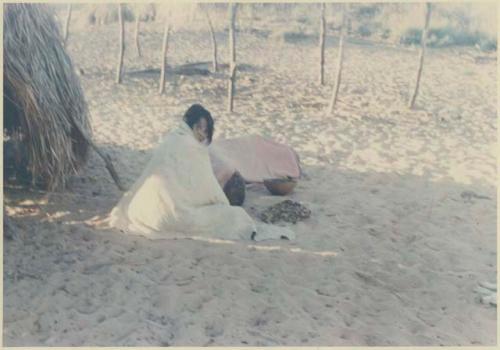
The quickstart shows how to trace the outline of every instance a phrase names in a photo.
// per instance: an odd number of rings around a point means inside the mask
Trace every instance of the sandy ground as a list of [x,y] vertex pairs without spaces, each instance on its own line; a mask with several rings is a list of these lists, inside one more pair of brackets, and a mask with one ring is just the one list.
[[[371,45],[348,44],[345,51],[344,78],[335,115],[323,116],[330,93],[337,51],[334,38],[327,39],[327,87],[317,85],[317,50],[315,42],[288,43],[250,33],[238,33],[238,60],[247,66],[239,73],[234,114],[225,113],[226,83],[222,76],[169,76],[165,96],[157,95],[158,74],[126,75],[121,86],[113,84],[118,45],[115,26],[103,26],[72,34],[68,49],[76,65],[83,71],[82,81],[91,111],[95,141],[110,154],[126,184],[130,186],[143,168],[162,134],[175,126],[190,103],[202,102],[216,118],[216,138],[258,133],[292,145],[300,155],[307,175],[290,197],[307,205],[313,211],[310,219],[291,226],[298,240],[262,243],[184,240],[151,241],[100,228],[95,222],[106,215],[121,196],[96,154],[79,176],[74,176],[67,191],[51,193],[5,189],[7,212],[18,229],[18,240],[4,240],[4,345],[234,345],[496,345],[496,307],[480,303],[475,290],[479,282],[496,282],[496,60],[474,60],[476,53],[454,50],[429,50],[416,111],[408,111],[405,104],[418,61],[416,51]],[[209,33],[177,31],[172,36],[169,65],[211,60]],[[147,24],[141,37],[144,57],[139,59],[129,44],[124,65],[127,71],[158,67],[162,25]],[[283,198],[270,196],[263,187],[252,186],[245,207],[252,215]],[[220,58],[227,56],[227,34],[219,32]],[[126,27],[129,40],[133,25]]]

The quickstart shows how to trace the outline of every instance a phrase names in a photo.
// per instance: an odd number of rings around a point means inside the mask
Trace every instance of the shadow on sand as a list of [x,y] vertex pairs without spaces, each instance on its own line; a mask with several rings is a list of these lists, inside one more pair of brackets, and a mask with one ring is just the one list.
[[[163,284],[191,276],[189,282],[210,281],[224,284],[231,280],[219,280],[222,271],[232,279],[242,279],[241,272],[248,263],[259,268],[263,285],[286,281],[287,288],[278,295],[294,289],[296,294],[310,287],[313,297],[309,301],[331,315],[332,305],[343,310],[352,303],[363,305],[348,312],[325,328],[318,313],[306,311],[301,317],[314,328],[319,338],[307,342],[316,345],[399,345],[388,336],[374,335],[364,330],[354,331],[357,325],[345,318],[379,323],[406,311],[410,318],[402,323],[409,329],[419,323],[418,333],[408,335],[407,343],[418,345],[459,345],[454,335],[443,335],[431,320],[413,321],[416,311],[429,305],[448,305],[445,313],[440,315],[440,322],[472,322],[460,311],[470,305],[473,287],[480,281],[494,279],[496,273],[495,226],[496,192],[482,184],[466,185],[450,181],[434,182],[425,177],[373,172],[360,173],[329,165],[325,167],[303,165],[308,178],[301,181],[290,198],[305,203],[312,211],[311,218],[292,227],[297,233],[297,240],[292,242],[235,242],[216,240],[169,239],[152,241],[142,237],[124,235],[114,230],[101,228],[94,223],[104,218],[121,196],[98,158],[94,156],[79,176],[74,177],[65,191],[51,193],[5,188],[4,205],[18,233],[18,239],[4,241],[4,306],[7,313],[4,326],[20,325],[12,315],[20,286],[39,286],[47,304],[66,318],[72,309],[59,304],[57,285],[40,282],[62,276],[82,284],[82,289],[65,295],[72,305],[79,305],[86,290],[99,289],[102,282],[108,290],[120,290],[121,297],[111,300],[96,295],[90,303],[111,309],[126,299],[132,314],[145,307],[148,315],[155,315],[157,308],[149,300],[141,307],[129,302],[139,295],[159,292]],[[129,187],[150,158],[150,153],[109,144],[100,146],[113,157],[118,173],[126,173],[128,159],[142,159],[122,181]],[[73,343],[67,342],[63,329],[56,327],[50,332],[58,345],[130,345],[138,343],[134,337],[104,338],[97,323],[91,331],[95,336]],[[253,186],[244,207],[250,212],[284,198],[271,196],[262,186]],[[276,336],[275,340],[252,333],[252,345],[298,345],[299,339]],[[148,327],[149,344],[177,344],[175,332],[167,338]],[[136,276],[149,293],[126,290],[131,275]],[[246,299],[263,292],[255,277],[248,278],[253,292]],[[35,345],[28,340],[5,338],[7,345]],[[299,286],[295,281],[297,262],[305,269]],[[91,305],[74,316],[78,320],[88,319]],[[280,327],[279,334],[295,334],[293,324]],[[23,299],[25,309],[36,308],[37,299]],[[283,308],[281,297],[269,295],[272,305]],[[325,343],[327,333],[336,334],[337,344]],[[396,331],[389,323],[379,326],[391,335]],[[352,326],[352,339],[343,338],[339,335]],[[392,305],[381,314],[375,306],[380,305]],[[90,276],[96,279],[97,287],[88,285]],[[34,340],[43,335],[43,329],[32,334]],[[231,298],[230,287],[220,298]],[[290,297],[290,301],[300,306],[301,301]],[[191,303],[179,296],[178,303]],[[478,305],[482,313],[491,310]],[[236,345],[217,340],[220,345]],[[207,291],[207,298],[218,298]],[[114,324],[128,321],[116,319]],[[471,294],[465,301],[462,296]]]

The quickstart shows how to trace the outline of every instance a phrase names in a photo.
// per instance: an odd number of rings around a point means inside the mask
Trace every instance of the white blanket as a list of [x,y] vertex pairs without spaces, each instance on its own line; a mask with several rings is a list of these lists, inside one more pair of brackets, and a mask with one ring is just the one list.
[[143,235],[152,238],[168,238],[181,237],[231,239],[229,240],[249,239],[253,236],[255,240],[288,238],[294,239],[293,231],[275,226],[259,224],[258,228],[243,208],[230,206],[228,201],[214,175],[207,148],[196,140],[189,126],[183,122],[180,127],[167,135],[157,149],[142,174],[132,187],[123,197],[110,214],[109,224],[126,232]]

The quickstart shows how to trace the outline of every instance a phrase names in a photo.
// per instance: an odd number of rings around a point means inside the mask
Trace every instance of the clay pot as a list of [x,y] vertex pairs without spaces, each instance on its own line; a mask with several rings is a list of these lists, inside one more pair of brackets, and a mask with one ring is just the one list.
[[296,179],[290,177],[286,178],[264,179],[264,184],[271,194],[276,195],[286,195],[292,192],[295,187],[297,183]]

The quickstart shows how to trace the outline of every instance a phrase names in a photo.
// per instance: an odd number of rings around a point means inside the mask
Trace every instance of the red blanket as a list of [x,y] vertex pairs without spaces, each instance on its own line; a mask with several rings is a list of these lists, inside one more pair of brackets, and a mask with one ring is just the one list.
[[299,178],[301,174],[299,159],[295,151],[290,147],[267,139],[261,136],[253,135],[230,139],[222,139],[216,140],[210,145],[209,150],[212,166],[216,177],[222,188],[236,170],[242,175],[246,182],[251,183],[261,183],[265,179],[285,177]]

